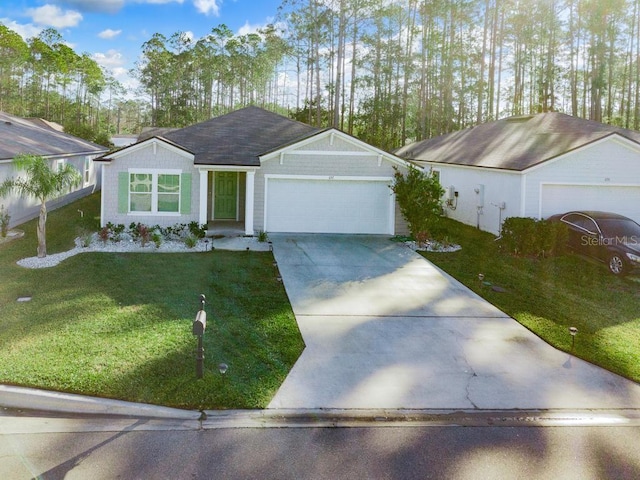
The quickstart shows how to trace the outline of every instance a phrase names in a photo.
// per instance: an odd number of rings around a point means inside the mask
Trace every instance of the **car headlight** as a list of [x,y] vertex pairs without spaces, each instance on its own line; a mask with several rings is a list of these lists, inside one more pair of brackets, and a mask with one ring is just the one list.
[[629,259],[634,262],[639,263],[640,263],[640,255],[636,255],[628,252],[626,254]]

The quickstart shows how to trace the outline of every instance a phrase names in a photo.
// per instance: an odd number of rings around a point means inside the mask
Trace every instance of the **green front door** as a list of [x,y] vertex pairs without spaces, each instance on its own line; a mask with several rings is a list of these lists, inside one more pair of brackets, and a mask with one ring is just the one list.
[[214,219],[218,220],[223,219],[236,219],[237,201],[237,172],[215,172],[215,184],[214,213]]

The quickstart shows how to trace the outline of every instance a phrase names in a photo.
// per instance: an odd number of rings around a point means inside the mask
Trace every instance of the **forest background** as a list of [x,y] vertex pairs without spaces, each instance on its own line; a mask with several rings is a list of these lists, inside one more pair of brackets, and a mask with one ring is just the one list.
[[237,35],[224,25],[214,26],[208,35],[195,40],[181,31],[168,37],[156,33],[140,47],[140,58],[131,72],[140,86],[129,92],[86,53],[78,53],[65,44],[59,32],[50,28],[25,41],[15,32],[0,23],[0,111],[24,117],[39,117],[62,124],[68,132],[106,145],[113,134],[137,134],[144,126],[183,127],[250,104],[257,105],[316,126],[333,126],[389,152],[410,141],[428,138],[503,117],[555,111],[638,130],[640,126],[640,0],[284,0],[279,9],[274,23],[256,33]]

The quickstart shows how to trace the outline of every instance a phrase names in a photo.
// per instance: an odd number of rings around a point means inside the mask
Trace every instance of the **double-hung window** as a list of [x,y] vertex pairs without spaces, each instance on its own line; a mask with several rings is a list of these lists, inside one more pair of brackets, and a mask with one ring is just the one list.
[[135,171],[133,170],[129,172],[129,212],[134,213],[175,214],[180,213],[181,179],[180,171],[175,171],[171,170],[167,171]]

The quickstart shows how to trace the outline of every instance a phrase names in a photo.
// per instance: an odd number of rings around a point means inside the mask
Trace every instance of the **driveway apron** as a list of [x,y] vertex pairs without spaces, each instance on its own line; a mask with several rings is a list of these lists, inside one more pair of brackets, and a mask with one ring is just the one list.
[[303,352],[270,404],[268,408],[289,409],[325,408],[330,409],[374,408],[405,409],[548,409],[637,408],[640,404],[640,385],[557,350],[410,249],[383,236],[349,235],[299,235],[271,234],[275,258],[306,346]]

